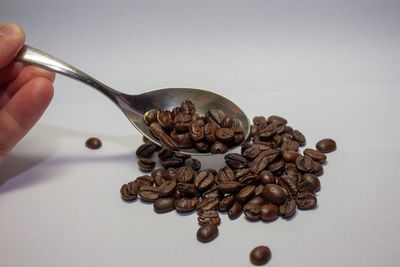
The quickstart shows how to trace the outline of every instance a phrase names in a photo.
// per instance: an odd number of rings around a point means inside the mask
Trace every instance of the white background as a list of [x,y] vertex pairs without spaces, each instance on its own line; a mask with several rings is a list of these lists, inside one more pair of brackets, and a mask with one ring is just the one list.
[[[245,110],[250,118],[256,115],[280,115],[288,119],[288,124],[304,133],[307,138],[307,147],[313,147],[319,139],[330,137],[336,140],[339,149],[329,155],[321,181],[322,188],[318,195],[318,207],[311,211],[299,211],[291,221],[280,219],[271,223],[250,223],[243,216],[232,222],[223,214],[218,238],[209,244],[198,243],[195,236],[198,227],[196,215],[180,216],[176,212],[160,215],[153,212],[152,206],[141,202],[127,203],[121,200],[119,190],[122,185],[142,174],[137,168],[136,149],[141,142],[141,137],[121,112],[105,97],[89,87],[61,76],[56,77],[54,100],[41,120],[0,166],[0,266],[251,266],[247,255],[256,245],[268,245],[273,257],[267,266],[400,266],[399,204],[400,170],[399,114],[400,84],[400,2],[380,0],[294,1],[253,0],[249,1],[39,1],[3,0],[0,4],[0,22],[12,21],[20,24],[26,31],[27,43],[56,56],[87,72],[112,87],[133,94],[166,87],[190,87],[207,89],[228,97]],[[90,135],[102,138],[103,148],[94,152],[83,145]],[[222,157],[201,158],[204,167],[221,168],[223,163]]]

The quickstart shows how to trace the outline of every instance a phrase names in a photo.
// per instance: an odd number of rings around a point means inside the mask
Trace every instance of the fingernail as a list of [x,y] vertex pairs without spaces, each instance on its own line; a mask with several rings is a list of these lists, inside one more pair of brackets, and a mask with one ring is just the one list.
[[4,24],[0,24],[0,37],[10,37],[14,35],[18,30],[18,26],[12,23],[2,23]]

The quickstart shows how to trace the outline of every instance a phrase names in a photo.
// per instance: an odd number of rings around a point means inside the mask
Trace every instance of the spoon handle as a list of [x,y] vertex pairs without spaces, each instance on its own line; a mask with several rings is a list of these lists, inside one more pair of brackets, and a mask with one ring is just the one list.
[[20,61],[29,63],[47,69],[51,70],[68,77],[75,79],[92,87],[103,93],[116,103],[117,101],[116,97],[121,94],[123,94],[109,87],[83,72],[69,64],[57,58],[37,49],[27,45],[23,45],[25,46],[20,50],[15,59],[16,61]]

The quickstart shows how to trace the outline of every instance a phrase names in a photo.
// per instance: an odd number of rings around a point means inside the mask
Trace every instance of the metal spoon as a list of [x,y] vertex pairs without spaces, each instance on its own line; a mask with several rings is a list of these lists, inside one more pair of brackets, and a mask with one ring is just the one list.
[[[153,136],[143,119],[144,113],[150,109],[171,110],[174,106],[179,106],[183,100],[191,100],[195,105],[198,112],[204,114],[210,109],[220,109],[227,115],[233,116],[240,120],[246,137],[249,135],[249,121],[246,115],[239,107],[229,100],[219,95],[209,91],[199,89],[185,88],[169,88],[156,90],[137,95],[131,95],[125,94],[109,87],[74,67],[46,53],[32,47],[25,45],[17,55],[15,60],[25,62],[49,69],[66,76],[82,82],[96,89],[105,95],[117,105],[139,132],[158,145],[162,146],[158,139]],[[210,155],[210,153],[200,153],[193,148],[188,149],[181,149],[179,152],[192,155]]]

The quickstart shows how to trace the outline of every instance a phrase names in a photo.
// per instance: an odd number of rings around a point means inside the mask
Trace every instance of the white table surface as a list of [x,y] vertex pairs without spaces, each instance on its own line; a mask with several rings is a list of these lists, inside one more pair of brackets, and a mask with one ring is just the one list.
[[[256,245],[268,245],[273,253],[269,266],[400,266],[400,216],[398,212],[400,180],[399,104],[400,94],[400,1],[308,1],[97,1],[3,0],[0,4],[0,21],[13,21],[24,27],[27,37],[26,43],[50,53],[74,65],[113,87],[131,94],[167,87],[191,87],[208,89],[230,98],[247,112],[248,116],[278,114],[288,119],[288,124],[304,133],[307,138],[307,147],[313,147],[318,140],[329,136],[337,141],[338,149],[330,154],[321,180],[322,188],[318,195],[318,208],[311,211],[298,211],[291,221],[279,219],[271,223],[250,223],[243,216],[233,222],[223,215],[218,238],[209,244],[198,243],[195,236],[198,227],[196,215],[182,216],[174,212],[161,215],[154,213],[152,206],[141,202],[127,203],[120,199],[120,186],[142,174],[137,168],[136,149],[141,142],[141,137],[114,104],[94,90],[73,80],[58,75],[55,85],[55,96],[48,110],[36,126],[16,147],[0,167],[0,266],[251,266],[247,255]],[[89,136],[102,138],[103,148],[92,152],[83,145]],[[221,155],[201,159],[204,167],[220,168],[224,165]]]

